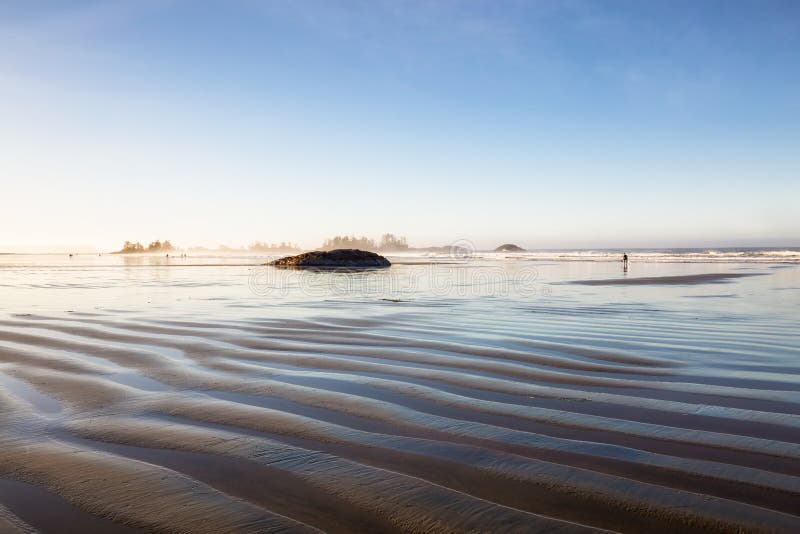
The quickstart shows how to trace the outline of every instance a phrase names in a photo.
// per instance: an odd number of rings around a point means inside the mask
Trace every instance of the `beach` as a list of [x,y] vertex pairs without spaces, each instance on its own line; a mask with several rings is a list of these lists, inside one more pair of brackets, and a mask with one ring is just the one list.
[[633,253],[627,272],[611,253],[554,252],[526,254],[479,254],[466,257],[394,255],[389,269],[346,272],[283,271],[254,256],[0,256],[0,531],[5,532],[710,532],[798,532],[800,521],[800,252],[705,254],[695,251]]

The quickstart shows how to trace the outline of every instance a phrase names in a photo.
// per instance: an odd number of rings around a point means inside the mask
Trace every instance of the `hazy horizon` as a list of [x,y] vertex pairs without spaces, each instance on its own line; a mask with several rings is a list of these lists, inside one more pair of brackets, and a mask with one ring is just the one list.
[[530,248],[788,246],[800,244],[796,199],[800,197],[800,63],[800,5],[796,2],[453,2],[197,2],[149,0],[138,2],[11,2],[0,5],[0,173],[5,187],[0,229],[2,251],[44,248],[114,250],[125,240],[169,239],[182,246],[245,245],[254,241],[294,241],[310,249],[331,235],[396,233],[418,246],[444,245],[465,238],[486,249],[508,241]]
[[[513,242],[498,240],[493,244],[483,245],[467,239],[457,239],[452,241],[420,244],[411,242],[409,244],[412,249],[421,249],[439,247],[446,247],[451,245],[473,247],[478,251],[490,251],[501,245],[509,243],[515,244],[531,252],[559,250],[567,251],[572,250],[626,250],[630,251],[645,250],[668,250],[685,249],[708,250],[743,249],[800,249],[800,244],[794,243],[760,244],[716,244],[689,246],[679,244],[668,246],[642,246],[620,245],[594,246],[554,246],[550,247],[542,246],[527,246],[522,242]],[[103,248],[86,244],[42,246],[5,246],[0,243],[0,254],[82,254],[111,253],[120,250],[121,244]],[[226,252],[222,247],[230,248],[229,252],[247,252],[252,243],[222,243],[210,245],[186,244],[174,242],[175,251],[188,251],[192,249],[206,249],[214,253]],[[300,250],[321,249],[321,242],[307,245],[296,243]],[[152,254],[163,255],[163,252],[145,251],[141,254]],[[260,253],[265,251],[252,251]]]

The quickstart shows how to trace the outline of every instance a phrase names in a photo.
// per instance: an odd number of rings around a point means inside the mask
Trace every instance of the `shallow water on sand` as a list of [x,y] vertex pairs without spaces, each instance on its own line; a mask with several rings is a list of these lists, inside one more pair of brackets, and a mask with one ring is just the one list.
[[0,525],[53,531],[53,518],[36,512],[49,502],[83,523],[144,530],[241,531],[275,530],[376,531],[514,531],[606,529],[621,531],[762,530],[800,531],[800,265],[772,263],[633,263],[626,273],[618,262],[544,261],[537,257],[415,258],[397,258],[390,269],[355,273],[294,271],[259,266],[263,257],[164,257],[78,256],[0,256],[0,490]]

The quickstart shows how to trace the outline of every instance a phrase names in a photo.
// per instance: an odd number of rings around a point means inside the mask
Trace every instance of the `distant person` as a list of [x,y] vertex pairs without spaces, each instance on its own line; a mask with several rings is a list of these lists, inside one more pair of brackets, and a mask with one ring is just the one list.
[[627,253],[623,253],[623,257],[622,261],[623,263],[623,267],[624,271],[627,271],[628,269],[628,262],[629,262]]

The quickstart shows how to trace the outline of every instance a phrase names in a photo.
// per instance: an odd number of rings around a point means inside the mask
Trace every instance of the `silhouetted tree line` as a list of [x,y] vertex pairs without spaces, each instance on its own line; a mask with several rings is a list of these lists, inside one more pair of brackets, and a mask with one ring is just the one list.
[[322,250],[345,249],[357,249],[373,251],[377,250],[388,251],[407,250],[409,246],[405,237],[398,237],[393,234],[386,233],[382,236],[379,243],[372,239],[364,236],[360,237],[352,236],[336,236],[325,240],[322,246]]
[[248,250],[252,252],[295,252],[300,250],[300,248],[297,244],[284,242],[278,243],[272,243],[268,244],[264,242],[257,241],[249,246]]
[[406,237],[402,236],[398,237],[391,233],[387,233],[382,236],[379,246],[380,249],[388,251],[395,250],[404,250],[409,248]]
[[[379,242],[364,236],[359,237],[353,236],[336,236],[325,240],[321,248],[325,250],[342,249],[358,249],[372,251],[398,251],[410,249],[406,238],[388,233],[382,236]],[[148,253],[171,252],[177,250],[168,240],[164,241],[157,240],[152,242],[146,247],[139,242],[126,241],[119,251],[113,252],[117,254]],[[252,252],[274,253],[283,252],[297,252],[302,249],[298,244],[289,242],[271,243],[255,241],[246,250]],[[220,252],[240,252],[244,250],[230,247],[220,244],[216,250]],[[202,247],[193,247],[188,250],[195,252],[211,251]]]
[[352,236],[334,236],[336,237],[326,239],[323,244],[322,249],[326,250],[337,249],[351,249],[374,250],[378,248],[374,240],[364,236],[360,237]]
[[163,242],[157,240],[150,243],[146,248],[139,242],[125,241],[122,249],[116,252],[118,254],[139,253],[152,252],[150,253],[161,252],[170,252],[175,250],[175,247],[167,240]]

